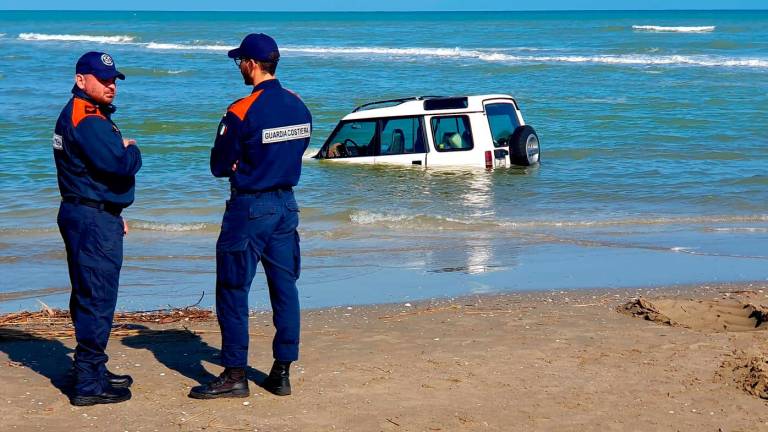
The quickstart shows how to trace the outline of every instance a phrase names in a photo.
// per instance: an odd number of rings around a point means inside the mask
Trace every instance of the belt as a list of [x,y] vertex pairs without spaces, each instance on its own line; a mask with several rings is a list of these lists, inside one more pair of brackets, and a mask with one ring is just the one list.
[[94,208],[105,211],[115,216],[119,216],[124,208],[115,204],[97,201],[83,198],[79,197],[64,197],[62,200],[63,202],[82,205],[89,207]]
[[267,189],[259,190],[253,190],[237,189],[231,186],[231,191],[232,195],[239,195],[244,196],[255,195],[259,195],[264,193],[277,192],[293,192],[293,188],[289,186],[287,187],[279,187]]

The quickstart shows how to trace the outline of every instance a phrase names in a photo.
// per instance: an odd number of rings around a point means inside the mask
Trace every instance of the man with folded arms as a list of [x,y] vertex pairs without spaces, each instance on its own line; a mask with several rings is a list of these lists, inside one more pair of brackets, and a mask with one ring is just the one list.
[[105,353],[113,321],[123,256],[123,237],[127,231],[127,226],[119,214],[134,201],[135,176],[142,165],[141,153],[133,140],[125,139],[111,117],[116,110],[112,104],[117,90],[117,79],[126,79],[117,69],[111,56],[102,52],[88,52],[81,56],[76,65],[75,84],[72,89],[72,97],[62,111],[56,124],[52,143],[59,187],[62,198],[57,221],[66,249],[71,287],[70,308],[77,344],[74,356],[75,385],[70,397],[71,404],[79,406],[121,402],[132,398],[129,388],[133,379],[127,375],[115,375],[105,368],[108,357]]

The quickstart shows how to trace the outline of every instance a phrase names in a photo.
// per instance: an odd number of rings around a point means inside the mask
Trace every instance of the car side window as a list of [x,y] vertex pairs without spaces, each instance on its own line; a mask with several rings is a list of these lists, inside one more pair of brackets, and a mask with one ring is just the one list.
[[425,153],[425,147],[423,129],[420,117],[413,117],[411,118],[386,118],[381,120],[380,134],[379,138],[380,146],[380,155],[395,155],[400,154]]
[[376,121],[350,121],[344,123],[337,129],[336,133],[331,136],[321,151],[322,157],[327,158],[339,158],[354,157],[373,156],[374,154],[376,131]]
[[508,145],[508,141],[514,132],[520,125],[516,114],[514,105],[510,103],[496,103],[486,105],[486,112],[495,148]]
[[473,149],[474,146],[468,116],[461,115],[453,116],[432,117],[431,124],[436,150],[441,152],[454,151],[464,151]]

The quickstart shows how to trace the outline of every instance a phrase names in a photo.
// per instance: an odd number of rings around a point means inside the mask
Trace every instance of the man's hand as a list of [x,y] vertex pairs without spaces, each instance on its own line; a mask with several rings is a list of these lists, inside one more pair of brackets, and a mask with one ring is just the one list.
[[131,145],[135,145],[136,144],[136,140],[134,139],[123,139],[123,144],[125,149],[126,148]]
[[239,160],[235,162],[232,166],[232,172],[236,172],[238,167],[239,161]]
[[127,222],[124,218],[123,221],[123,227],[124,231],[123,234],[126,235],[128,234],[129,230]]

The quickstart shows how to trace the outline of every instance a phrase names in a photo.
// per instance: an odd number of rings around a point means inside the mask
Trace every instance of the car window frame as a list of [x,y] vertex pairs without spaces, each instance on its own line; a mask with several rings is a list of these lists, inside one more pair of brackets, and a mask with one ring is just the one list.
[[[363,119],[353,119],[340,121],[329,135],[322,147],[319,153],[325,152],[326,156],[319,158],[323,160],[342,159],[349,159],[378,156],[380,146],[379,139],[380,123],[378,118],[365,118]],[[332,140],[340,130],[342,128],[348,123],[356,123],[369,122],[373,122],[375,125],[374,137],[373,135],[374,142],[370,145],[373,147],[371,154],[350,156],[340,156],[331,158],[327,157],[328,146],[331,144]]]
[[[508,105],[512,108],[512,112],[516,124],[515,129],[511,130],[510,137],[516,129],[522,126],[523,122],[522,123],[518,112],[518,108],[514,100],[491,100],[489,101],[484,101],[483,107],[490,134],[492,141],[494,138],[494,133],[493,128],[491,124],[491,116],[488,112],[488,107],[492,105]],[[498,146],[494,141],[493,145],[496,149],[505,147],[509,146],[509,143],[504,144],[500,142]]]
[[[461,113],[451,113],[434,115],[430,117],[429,122],[434,149],[440,153],[446,153],[467,151],[471,151],[475,149],[475,137],[472,129],[470,113],[459,112]],[[463,117],[467,119],[465,124],[471,138],[471,142],[472,146],[468,148],[458,148],[440,149],[438,146],[439,141],[435,135],[436,131],[432,124],[435,119],[448,118],[451,117]]]
[[[429,153],[430,147],[426,127],[424,115],[420,114],[415,115],[409,115],[385,117],[378,117],[375,119],[377,123],[376,142],[375,156],[380,157],[411,155],[416,155]],[[422,139],[424,148],[422,152],[387,154],[381,154],[381,133],[383,130],[383,124],[384,120],[390,121],[393,120],[399,120],[401,119],[416,119],[420,124],[422,131]]]

